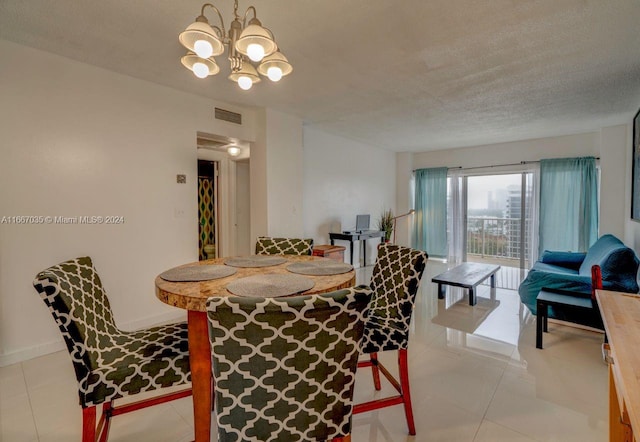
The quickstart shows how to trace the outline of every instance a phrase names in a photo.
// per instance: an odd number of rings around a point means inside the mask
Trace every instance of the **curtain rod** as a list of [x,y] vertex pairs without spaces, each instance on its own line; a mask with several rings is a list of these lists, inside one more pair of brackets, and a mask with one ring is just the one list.
[[[467,167],[458,166],[454,167],[448,167],[447,169],[471,170],[487,168],[514,166],[520,165],[540,163],[538,159],[537,161],[522,161],[518,163],[501,164],[495,165]],[[595,157],[596,160],[600,160],[600,157]],[[419,169],[413,169],[412,172],[414,172]]]

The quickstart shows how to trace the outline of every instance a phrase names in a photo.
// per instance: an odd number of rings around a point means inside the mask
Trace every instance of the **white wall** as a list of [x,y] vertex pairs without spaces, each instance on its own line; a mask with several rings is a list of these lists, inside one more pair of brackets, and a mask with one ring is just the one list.
[[636,221],[631,218],[631,204],[632,186],[631,182],[632,172],[633,150],[632,142],[633,138],[633,125],[631,120],[626,129],[625,143],[627,163],[625,169],[625,174],[628,178],[625,182],[625,214],[624,218],[625,224],[625,242],[636,251],[636,254],[640,255],[640,221]]
[[[413,154],[409,153],[398,153],[396,156],[396,205],[397,211],[395,212],[397,216],[408,213],[408,211],[414,207],[413,194],[411,187],[412,183],[406,178],[412,176]],[[411,246],[411,229],[413,220],[413,216],[406,216],[396,220],[395,237],[395,243],[409,247]]]
[[268,235],[276,237],[301,237],[303,233],[303,216],[302,212],[303,200],[303,151],[302,120],[277,111],[266,109],[267,156],[266,163],[268,172],[267,179],[268,205],[267,209],[268,217]]
[[627,124],[610,127],[602,128],[600,132],[600,155],[601,179],[600,188],[601,192],[600,201],[600,233],[613,233],[625,242],[625,219],[630,218],[630,193],[626,197],[626,182],[631,183],[631,169],[627,167],[631,160],[627,155]]
[[249,161],[240,161],[236,163],[236,220],[236,247],[238,255],[247,255],[254,253],[254,240],[251,239],[250,232],[250,186]]
[[524,161],[536,161],[542,158],[553,158],[587,156],[599,156],[599,132],[529,140],[446,150],[414,153],[413,165],[414,169],[430,167],[458,167],[469,168],[473,167],[517,163]]
[[[261,109],[256,112],[257,124],[256,141],[252,143],[250,168],[251,174],[251,238],[254,245],[257,236],[294,237],[301,237],[303,233],[302,216],[302,201],[303,197],[302,178],[302,119],[269,109]],[[254,217],[254,212],[261,215]]]
[[[0,224],[0,365],[62,348],[60,335],[50,315],[31,284],[37,272],[61,261],[83,255],[91,255],[103,280],[118,324],[126,328],[142,326],[172,317],[183,316],[183,312],[163,304],[155,298],[153,281],[156,275],[167,268],[197,259],[197,182],[196,135],[198,131],[254,141],[256,129],[254,111],[211,101],[22,46],[0,40],[0,57],[3,61],[0,71],[0,137],[0,217],[31,215],[72,217],[86,215],[124,217],[124,223],[116,225]],[[243,114],[243,126],[215,120],[213,115],[215,104]],[[187,174],[187,184],[176,184],[176,174]]]
[[[304,125],[304,236],[313,238],[315,244],[329,244],[329,231],[337,232],[354,228],[357,214],[370,214],[372,227],[376,229],[376,221],[383,209],[390,208],[395,211],[396,175],[395,154],[390,152],[332,135]],[[378,239],[367,241],[367,260],[369,265],[375,261]],[[360,256],[357,249],[354,253],[354,265],[360,262]],[[349,247],[347,242],[337,242],[337,244]],[[345,250],[345,260],[348,261],[348,250]]]
[[[516,163],[523,161],[535,161],[545,158],[554,158],[588,156],[600,157],[601,178],[600,189],[601,206],[600,211],[600,234],[611,233],[623,240],[626,238],[624,221],[628,216],[629,210],[628,205],[629,197],[625,193],[625,183],[630,183],[630,168],[627,167],[630,160],[625,134],[627,130],[626,125],[602,128],[589,133],[497,144],[438,151],[426,152],[413,154],[412,169],[432,167],[461,167],[465,168]],[[399,172],[399,189],[409,182],[411,170],[405,165]],[[485,169],[481,172],[509,170],[505,168]]]

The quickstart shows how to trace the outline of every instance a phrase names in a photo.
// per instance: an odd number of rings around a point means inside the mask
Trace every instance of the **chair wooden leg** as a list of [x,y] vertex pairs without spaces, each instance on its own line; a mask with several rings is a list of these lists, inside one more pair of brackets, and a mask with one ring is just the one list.
[[82,408],[83,418],[83,423],[82,442],[96,442],[96,406],[91,406],[93,407]]
[[399,372],[403,401],[410,436],[411,435],[415,435],[416,433],[412,409],[409,381],[408,364],[408,354],[407,349],[400,349],[398,353]]
[[99,442],[107,442],[110,426],[112,414],[112,402],[107,402],[103,404],[102,411],[101,422],[102,426],[98,430]]
[[371,365],[372,369],[373,381],[375,390],[381,390],[380,375],[380,370],[379,372],[377,353],[376,354],[375,352],[370,354]]

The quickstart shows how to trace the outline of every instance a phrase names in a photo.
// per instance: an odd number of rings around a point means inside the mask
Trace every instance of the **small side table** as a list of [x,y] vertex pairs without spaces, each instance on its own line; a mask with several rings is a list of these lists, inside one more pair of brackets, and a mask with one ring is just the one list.
[[570,307],[576,309],[594,310],[594,306],[591,298],[573,296],[566,292],[562,294],[546,291],[543,288],[539,293],[536,299],[537,314],[536,315],[536,348],[543,349],[543,331],[548,333],[548,306]]
[[330,245],[316,245],[313,249],[312,256],[318,256],[332,259],[340,262],[344,262],[344,254],[345,248],[344,246]]

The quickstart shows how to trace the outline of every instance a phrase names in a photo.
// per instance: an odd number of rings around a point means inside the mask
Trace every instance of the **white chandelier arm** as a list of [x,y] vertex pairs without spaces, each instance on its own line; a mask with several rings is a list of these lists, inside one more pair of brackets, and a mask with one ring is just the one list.
[[[253,13],[253,20],[257,20],[260,24],[260,26],[264,29],[270,34],[271,38],[274,42],[275,44],[275,38],[273,33],[270,29],[263,26],[257,18],[257,12],[254,6],[250,6],[246,9],[242,23],[244,29],[247,25],[247,18],[251,10]],[[240,18],[237,16],[236,14],[236,18]],[[237,0],[236,1],[236,6],[237,4]],[[251,24],[251,20],[249,23]]]
[[212,28],[218,30],[216,31],[221,32],[221,38],[225,38],[226,34],[224,23],[221,12],[220,12],[216,6],[210,3],[206,3],[202,6],[201,11],[201,16],[205,16],[205,11],[206,7],[210,7],[211,8],[217,13],[220,23],[221,29],[220,28],[216,26],[212,26]]
[[246,10],[244,15],[243,22],[243,28],[246,27],[247,19],[247,17],[250,11],[253,11],[253,18],[256,19],[257,19],[257,12],[254,6],[248,6]]

